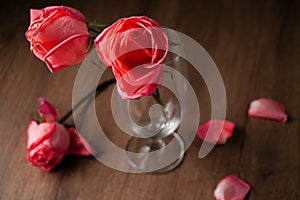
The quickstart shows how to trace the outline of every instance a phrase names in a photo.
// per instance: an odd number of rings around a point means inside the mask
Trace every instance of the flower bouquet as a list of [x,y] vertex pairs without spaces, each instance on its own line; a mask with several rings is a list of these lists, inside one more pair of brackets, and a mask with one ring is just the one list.
[[[100,59],[106,66],[112,70],[115,79],[98,86],[98,90],[116,81],[118,93],[122,99],[132,100],[147,96],[153,95],[154,99],[162,105],[159,94],[157,89],[161,84],[163,80],[163,72],[162,63],[168,52],[168,39],[166,33],[156,21],[145,16],[134,16],[126,18],[121,18],[111,25],[103,25],[87,21],[82,13],[76,9],[65,6],[50,6],[39,10],[35,9],[30,9],[30,24],[25,35],[30,44],[30,50],[36,57],[45,62],[49,69],[52,73],[57,72],[72,65],[79,64],[85,60],[93,46],[94,46]],[[72,114],[72,110],[60,119],[60,115],[57,109],[44,99],[40,97],[39,101],[41,105],[35,113],[35,117],[30,123],[27,130],[27,140],[28,160],[34,165],[38,166],[47,171],[51,170],[58,164],[65,154],[86,155],[90,155],[93,150],[74,128],[64,124],[65,120]],[[91,95],[87,95],[82,101],[86,100]]]

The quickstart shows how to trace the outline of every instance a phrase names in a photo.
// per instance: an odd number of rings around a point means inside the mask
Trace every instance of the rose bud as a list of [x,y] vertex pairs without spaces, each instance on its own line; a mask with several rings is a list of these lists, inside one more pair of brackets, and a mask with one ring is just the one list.
[[111,67],[117,82],[118,91],[123,99],[135,99],[147,95],[151,95],[162,82],[163,80],[163,72],[161,64],[168,51],[168,39],[165,32],[157,22],[145,16],[134,16],[127,18],[122,18],[118,20],[113,24],[101,32],[94,41],[97,53],[102,61],[106,66]]
[[30,14],[30,24],[25,35],[31,46],[31,50],[38,58],[46,63],[51,72],[55,72],[71,65],[78,64],[86,58],[89,45],[89,35],[88,30],[84,16],[77,10],[66,6],[51,6],[39,10],[35,9],[31,9]]
[[50,123],[48,122],[38,124],[36,121],[32,120],[29,125],[27,129],[27,157],[29,162],[34,165],[37,166],[46,171],[51,171],[61,160],[67,152],[69,148],[70,144],[70,136],[68,131],[60,124],[53,122]]
[[58,109],[53,106],[47,101],[43,98],[39,98],[38,100],[40,104],[39,108],[37,109],[37,113],[43,122],[53,122],[58,120],[60,116]]

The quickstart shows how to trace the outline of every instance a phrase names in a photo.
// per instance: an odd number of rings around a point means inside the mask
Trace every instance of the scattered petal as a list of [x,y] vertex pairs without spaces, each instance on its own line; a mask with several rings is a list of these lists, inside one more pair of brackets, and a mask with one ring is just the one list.
[[262,98],[252,101],[248,110],[249,117],[250,116],[262,118],[270,119],[278,121],[284,123],[287,121],[288,116],[285,109],[284,105],[274,100],[266,98]]
[[87,142],[80,135],[74,127],[68,129],[69,132],[71,137],[71,143],[68,152],[68,154],[82,156],[87,156],[91,155],[92,152],[93,154],[93,150]]
[[[225,144],[230,137],[232,136],[235,125],[235,124],[229,121],[223,120],[211,120],[202,125],[198,128],[197,135],[203,140],[209,143],[216,144]],[[209,128],[209,133],[208,131]]]
[[251,186],[236,176],[232,175],[231,175],[222,179],[218,184],[215,190],[214,191],[214,195],[216,199],[217,200],[243,200],[246,196],[249,191],[250,191],[251,187]]

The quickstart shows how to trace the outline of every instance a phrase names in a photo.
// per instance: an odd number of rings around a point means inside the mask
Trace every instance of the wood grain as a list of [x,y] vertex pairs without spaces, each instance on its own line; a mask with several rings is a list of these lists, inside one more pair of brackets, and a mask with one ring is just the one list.
[[[170,199],[199,199],[208,200],[213,199],[213,190],[220,179],[229,174],[236,174],[254,187],[247,198],[252,200],[281,199],[293,200],[300,199],[300,158],[300,131],[299,126],[300,102],[300,44],[299,40],[300,30],[300,4],[297,0],[283,1],[278,0],[254,1],[223,0],[211,1],[185,1],[181,0],[165,1],[152,0],[98,1],[42,1],[32,0],[24,2],[13,0],[0,5],[0,17],[1,21],[0,32],[0,110],[0,199],[129,199],[145,199],[149,200]],[[34,109],[38,106],[37,98],[42,96],[57,106],[63,114],[71,108],[72,89],[78,66],[73,66],[54,74],[50,73],[45,64],[32,55],[24,35],[29,23],[29,8],[43,8],[49,5],[68,5],[78,9],[91,21],[95,20],[100,23],[112,23],[120,17],[145,14],[167,27],[180,31],[192,37],[204,47],[216,63],[222,75],[227,93],[227,119],[236,123],[237,127],[232,138],[224,145],[215,147],[211,153],[203,159],[198,159],[198,153],[201,142],[197,137],[187,151],[184,161],[180,167],[170,173],[160,175],[123,173],[109,168],[92,157],[80,157],[66,156],[62,162],[53,172],[47,173],[28,164],[26,156],[26,138],[25,131]],[[273,121],[247,117],[247,109],[251,100],[261,97],[267,97],[275,99],[285,104],[290,117],[288,123],[284,124]],[[99,121],[111,139],[120,146],[125,146],[127,138],[114,124],[109,105],[109,98],[112,86],[98,97],[96,103]],[[201,112],[200,125],[210,118],[210,101],[206,87],[201,77],[190,68],[191,84],[197,93]]]

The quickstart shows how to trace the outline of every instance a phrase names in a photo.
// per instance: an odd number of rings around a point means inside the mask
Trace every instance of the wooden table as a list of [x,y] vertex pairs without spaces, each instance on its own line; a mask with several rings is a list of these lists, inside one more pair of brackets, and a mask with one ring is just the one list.
[[[235,123],[236,127],[233,137],[224,145],[215,147],[207,157],[199,160],[198,153],[202,141],[197,137],[187,151],[184,161],[180,167],[169,173],[161,175],[141,174],[131,174],[117,171],[102,164],[92,157],[80,157],[66,156],[61,163],[53,172],[47,173],[36,167],[29,165],[26,156],[26,128],[34,110],[38,106],[37,97],[44,97],[58,107],[63,114],[71,108],[73,83],[79,66],[73,66],[54,74],[50,73],[45,64],[30,53],[29,44],[25,39],[24,34],[29,24],[29,9],[55,5],[58,1],[12,1],[3,2],[0,8],[1,29],[0,36],[0,86],[1,90],[0,97],[1,102],[0,115],[0,164],[0,199],[155,199],[213,199],[213,191],[219,180],[230,174],[235,174],[254,187],[246,199],[264,200],[268,199],[289,200],[300,199],[300,161],[299,157],[300,149],[299,120],[300,108],[299,104],[300,98],[300,45],[299,41],[300,29],[300,1],[224,1],[185,1],[181,0],[163,1],[137,0],[115,1],[59,1],[59,4],[71,6],[81,11],[89,21],[96,20],[100,23],[112,23],[120,17],[145,14],[166,26],[189,35],[201,44],[211,56],[217,65],[223,78],[227,94],[227,119]],[[286,106],[290,119],[286,124],[273,121],[249,117],[247,111],[250,101],[260,97],[268,97],[280,101]],[[110,87],[98,97],[102,101],[99,120],[113,141],[122,145],[125,141],[116,127],[111,117],[107,98],[113,87]],[[201,116],[200,125],[210,119],[210,103],[206,87],[201,78],[192,77],[192,84],[200,101]]]

